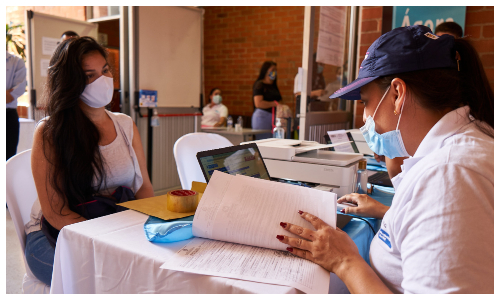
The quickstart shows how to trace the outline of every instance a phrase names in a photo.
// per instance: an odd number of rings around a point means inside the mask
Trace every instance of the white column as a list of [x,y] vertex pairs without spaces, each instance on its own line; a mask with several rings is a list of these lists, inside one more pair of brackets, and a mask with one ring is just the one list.
[[313,64],[312,60],[314,29],[314,16],[315,8],[311,6],[305,6],[304,17],[303,49],[302,66],[303,71],[302,76],[300,111],[299,114],[300,118],[299,127],[300,125],[299,134],[299,140],[305,140],[308,136],[308,128],[306,128],[307,95],[309,95],[311,91],[312,73],[312,68]]

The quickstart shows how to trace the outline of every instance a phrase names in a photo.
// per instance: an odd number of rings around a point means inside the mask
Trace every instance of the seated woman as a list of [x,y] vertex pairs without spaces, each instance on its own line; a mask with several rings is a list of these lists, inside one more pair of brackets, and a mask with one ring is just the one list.
[[203,109],[203,114],[201,124],[202,127],[218,127],[225,126],[228,115],[228,110],[226,106],[220,102],[222,102],[221,90],[218,88],[213,88],[210,92],[209,97],[210,103],[206,105]]
[[41,230],[41,215],[56,230],[61,230],[64,226],[87,220],[76,212],[95,195],[111,195],[118,187],[129,186],[137,199],[155,196],[146,168],[146,162],[138,130],[131,118],[125,114],[108,112],[104,107],[112,101],[113,89],[113,80],[107,60],[106,50],[90,37],[69,38],[59,44],[51,58],[46,87],[47,117],[40,122],[35,130],[31,159],[33,175],[38,197],[33,206],[30,220],[25,229],[27,235],[25,252],[28,265],[35,276],[47,285],[51,284],[54,250],[47,238]]
[[317,231],[286,223],[282,227],[298,236],[277,236],[278,240],[291,246],[286,249],[296,255],[310,260],[337,274],[352,293],[494,293],[494,116],[493,93],[476,52],[469,42],[449,35],[435,36],[427,26],[416,25],[395,29],[381,36],[370,47],[360,69],[358,79],[333,94],[331,98],[339,97],[350,100],[361,99],[365,106],[364,115],[365,125],[360,129],[372,151],[388,158],[405,157],[400,173],[393,178],[395,193],[391,207],[385,206],[366,195],[350,194],[339,198],[338,203],[350,202],[358,206],[345,208],[345,213],[382,219],[380,230],[372,240],[370,248],[370,266],[361,257],[355,244],[344,231],[331,227],[316,217],[306,212],[298,212],[303,218],[311,223]]

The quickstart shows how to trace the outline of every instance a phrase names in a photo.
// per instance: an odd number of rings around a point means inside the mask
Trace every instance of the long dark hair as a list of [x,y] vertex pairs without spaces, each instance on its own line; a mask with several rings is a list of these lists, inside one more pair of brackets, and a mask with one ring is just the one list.
[[[273,66],[277,66],[277,63],[272,61],[266,61],[262,64],[259,75],[257,79],[254,84],[260,80],[264,79],[267,75],[267,72],[269,68]],[[277,83],[278,79],[277,74],[276,77],[272,84],[273,85],[276,87],[277,87]]]
[[[427,109],[433,109],[442,112],[447,109],[453,110],[465,105],[470,106],[470,114],[476,120],[483,121],[494,129],[494,113],[493,92],[490,86],[481,62],[475,50],[467,40],[459,38],[455,40],[455,49],[449,54],[455,56],[457,51],[460,56],[460,60],[457,65],[457,69],[444,68],[423,70],[391,75],[380,78],[376,80],[381,90],[385,90],[391,83],[394,78],[400,78],[407,84],[409,95],[413,94],[420,105]],[[475,122],[481,131],[492,137],[493,133],[487,128],[483,126],[478,122]]]
[[[84,114],[79,105],[80,97],[86,86],[86,75],[81,65],[83,56],[93,51],[97,51],[107,60],[107,51],[91,37],[83,37],[79,38],[71,38],[59,44],[51,58],[45,90],[45,99],[47,104],[46,113],[50,117],[46,120],[43,132],[44,153],[49,163],[47,174],[48,181],[57,194],[68,206],[74,212],[77,205],[85,202],[104,186],[106,177],[103,158],[100,152],[98,143],[100,138],[99,131],[92,121]],[[50,144],[51,153],[46,153],[46,143]],[[62,205],[59,213],[62,214]]]

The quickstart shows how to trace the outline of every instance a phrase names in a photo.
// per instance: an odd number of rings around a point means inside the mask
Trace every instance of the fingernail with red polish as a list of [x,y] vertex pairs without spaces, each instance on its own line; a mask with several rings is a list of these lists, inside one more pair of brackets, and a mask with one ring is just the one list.
[[284,228],[286,228],[287,224],[288,223],[280,222],[280,226]]
[[277,235],[276,238],[281,241],[282,240],[284,239],[284,236],[280,235]]
[[345,213],[345,209],[343,209],[339,212],[344,213]]
[[299,210],[298,212],[301,216],[303,213],[303,211]]
[[287,247],[286,250],[290,252],[293,252],[293,248],[291,247]]

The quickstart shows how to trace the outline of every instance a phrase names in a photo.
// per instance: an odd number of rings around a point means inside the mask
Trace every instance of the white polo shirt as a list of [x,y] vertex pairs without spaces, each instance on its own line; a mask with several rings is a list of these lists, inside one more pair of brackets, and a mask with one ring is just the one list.
[[383,218],[381,228],[371,243],[370,258],[372,267],[385,284],[395,293],[494,293],[494,287],[494,143],[492,138],[481,132],[469,118],[469,107],[465,106],[446,114],[429,132],[419,146],[414,156],[403,161],[401,173],[392,179],[396,192],[392,205]]
[[206,105],[203,109],[202,111],[203,115],[202,117],[201,124],[203,126],[212,126],[219,122],[220,118],[223,117],[227,118],[228,116],[228,110],[226,106],[220,103],[219,103],[210,108],[210,104]]

